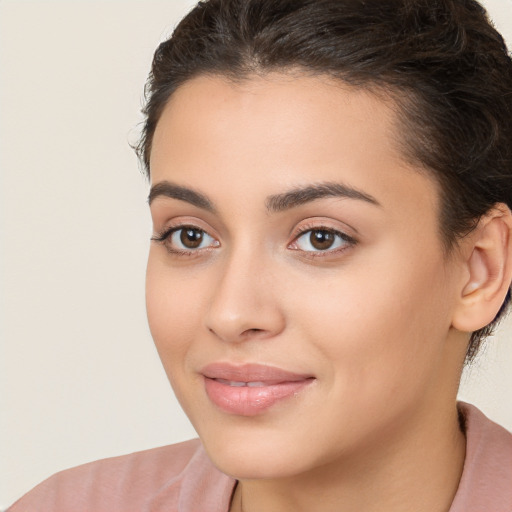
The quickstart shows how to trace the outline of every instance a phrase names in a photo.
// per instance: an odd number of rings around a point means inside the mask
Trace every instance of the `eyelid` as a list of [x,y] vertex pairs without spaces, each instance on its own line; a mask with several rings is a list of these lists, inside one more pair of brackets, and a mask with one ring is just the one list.
[[[343,252],[358,244],[358,240],[341,229],[333,227],[324,221],[310,221],[309,223],[300,225],[293,233],[292,237],[293,237],[292,241],[288,246],[289,249],[295,250],[310,258],[326,257],[335,255]],[[326,231],[334,234],[346,242],[346,245],[332,249],[309,251],[295,247],[291,247],[296,243],[299,238],[312,231]]]
[[[299,224],[292,232],[292,241],[287,244],[287,248],[301,253],[308,258],[312,258],[333,256],[341,253],[351,248],[359,242],[355,237],[350,235],[342,228],[332,226],[330,222],[323,219],[314,220],[310,218],[307,223]],[[220,242],[217,234],[211,234],[213,230],[204,227],[202,222],[197,220],[191,220],[190,219],[175,219],[151,237],[152,241],[162,244],[171,254],[189,256],[198,256],[221,246]],[[306,250],[294,246],[299,238],[312,231],[326,231],[332,233],[341,238],[346,243],[341,247],[336,247],[333,249]],[[214,241],[206,247],[192,248],[177,248],[171,246],[170,240],[174,233],[186,228],[190,228],[196,230],[201,231]]]
[[[215,235],[212,235],[209,230],[199,225],[200,223],[192,221],[180,220],[167,225],[151,237],[151,241],[159,243],[165,246],[169,253],[177,255],[195,256],[220,246],[220,243]],[[170,241],[174,233],[187,228],[197,230],[202,232],[212,239],[214,243],[206,247],[191,249],[193,248],[174,248],[170,245]]]
[[[213,238],[218,239],[218,235],[211,225],[201,219],[194,216],[183,215],[165,219],[159,222],[154,221],[154,234],[151,238],[152,240],[167,236],[174,231],[184,228],[193,228],[204,232]],[[161,227],[156,227],[160,225]]]
[[293,229],[290,235],[294,240],[301,235],[309,231],[318,230],[323,230],[332,232],[340,235],[349,241],[357,242],[357,237],[346,232],[348,231],[357,233],[357,230],[347,225],[347,229],[339,226],[333,226],[331,222],[324,219],[312,219],[310,218]]

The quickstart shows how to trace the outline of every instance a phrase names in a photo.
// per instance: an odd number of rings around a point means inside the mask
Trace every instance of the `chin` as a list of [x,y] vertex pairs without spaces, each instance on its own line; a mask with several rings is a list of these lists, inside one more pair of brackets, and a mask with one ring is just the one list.
[[304,462],[303,454],[298,458],[298,453],[290,457],[278,447],[272,447],[270,446],[266,449],[253,449],[236,445],[228,446],[224,448],[215,447],[212,451],[205,445],[206,450],[215,466],[222,472],[239,480],[276,479],[290,477],[305,470],[301,466]]
[[[307,440],[303,431],[299,437],[292,431],[261,425],[248,425],[236,428],[224,428],[217,431],[210,428],[203,434],[199,431],[200,437],[207,453],[214,464],[220,471],[239,480],[260,479],[274,479],[290,477],[307,471],[325,462],[326,447],[321,444],[311,443],[311,439]],[[309,451],[303,448],[309,444]]]

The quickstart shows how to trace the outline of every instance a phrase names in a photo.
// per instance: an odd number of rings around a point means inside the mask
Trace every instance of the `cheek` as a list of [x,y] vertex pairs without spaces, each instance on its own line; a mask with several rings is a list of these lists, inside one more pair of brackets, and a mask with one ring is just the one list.
[[[296,317],[320,357],[330,362],[332,380],[344,388],[357,388],[357,396],[390,395],[407,385],[411,389],[420,386],[426,386],[440,356],[450,324],[449,309],[446,298],[445,277],[438,271],[443,266],[438,254],[418,255],[413,250],[397,252],[391,248],[379,252],[379,257],[372,257],[372,265],[362,262],[341,270],[323,283],[320,290],[316,282],[316,293],[312,293],[312,285],[304,283],[303,288],[311,291],[308,302],[295,311]],[[396,254],[409,255],[397,259]],[[323,300],[318,300],[320,292]]]
[[197,288],[200,284],[197,280],[192,278],[187,280],[180,272],[167,266],[161,259],[159,254],[155,254],[150,250],[146,276],[146,304],[149,327],[158,352],[168,374],[170,373],[171,365],[179,365],[183,363],[183,359],[199,324],[198,292]]

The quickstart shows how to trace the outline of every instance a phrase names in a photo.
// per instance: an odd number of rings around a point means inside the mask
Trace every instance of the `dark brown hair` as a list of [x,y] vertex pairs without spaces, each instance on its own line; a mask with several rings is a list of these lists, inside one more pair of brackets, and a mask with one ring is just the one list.
[[[207,0],[199,3],[179,24],[170,38],[157,48],[146,88],[145,122],[137,150],[148,177],[152,139],[163,108],[174,91],[185,82],[199,75],[214,74],[237,80],[273,71],[301,70],[310,74],[331,76],[353,86],[387,94],[394,102],[402,128],[404,156],[422,164],[437,180],[441,190],[440,232],[446,249],[451,249],[459,238],[471,231],[481,217],[497,203],[502,202],[512,208],[512,62],[503,39],[490,23],[482,6],[473,0]],[[510,301],[510,289],[504,304],[491,324],[473,333],[467,354],[468,362],[475,355],[483,339],[490,334]]]

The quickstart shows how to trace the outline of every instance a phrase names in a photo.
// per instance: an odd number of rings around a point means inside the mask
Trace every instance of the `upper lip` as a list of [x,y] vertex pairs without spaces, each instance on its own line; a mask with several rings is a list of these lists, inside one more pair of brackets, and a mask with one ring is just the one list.
[[293,382],[305,380],[312,378],[312,375],[295,373],[277,367],[253,363],[240,365],[236,365],[231,363],[217,362],[206,365],[200,372],[206,377],[212,379],[221,379],[229,381],[246,382],[270,382],[274,383],[285,382]]

